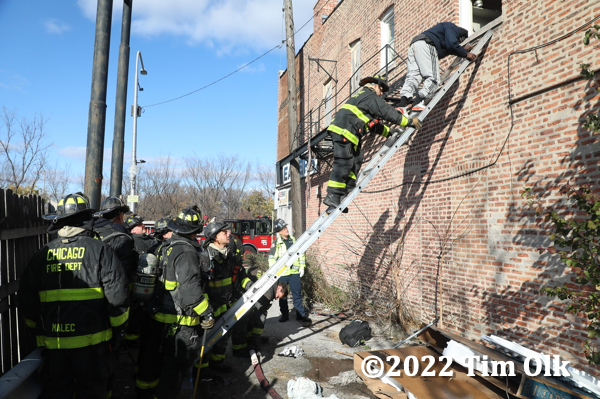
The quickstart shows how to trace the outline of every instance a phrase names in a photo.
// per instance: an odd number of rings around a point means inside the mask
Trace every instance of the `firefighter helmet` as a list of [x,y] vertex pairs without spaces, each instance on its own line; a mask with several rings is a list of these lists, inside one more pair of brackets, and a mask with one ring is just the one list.
[[166,218],[162,218],[157,220],[154,227],[154,234],[157,235],[161,236],[169,232],[169,229],[167,225],[170,218],[168,217]]
[[117,197],[107,197],[101,204],[100,209],[97,213],[97,215],[103,216],[114,212],[115,214],[121,212],[126,213],[130,211],[129,206],[126,205],[123,200]]
[[201,232],[203,228],[201,215],[197,206],[187,208],[183,209],[176,217],[169,220],[167,224],[168,229],[178,234],[184,234],[184,235],[197,233]]
[[130,231],[135,227],[139,225],[143,225],[144,220],[140,215],[133,213],[134,214],[127,215],[127,216],[123,225],[125,229]]
[[215,221],[208,224],[204,230],[204,235],[206,239],[203,245],[206,247],[215,240],[217,234],[221,231],[231,229],[231,226],[227,223],[223,221]]
[[360,79],[359,86],[363,86],[368,83],[372,83],[376,84],[380,86],[383,92],[387,92],[389,89],[389,87],[387,83],[387,79],[385,75],[373,75],[375,76],[366,77],[361,80]]
[[284,229],[286,226],[287,228],[287,223],[282,219],[276,219],[274,222],[274,232],[277,233]]
[[90,214],[95,212],[95,210],[91,208],[89,200],[83,193],[79,192],[67,195],[58,202],[56,212],[52,214],[48,214],[41,216],[46,220],[57,220],[69,217],[82,213],[88,213]]

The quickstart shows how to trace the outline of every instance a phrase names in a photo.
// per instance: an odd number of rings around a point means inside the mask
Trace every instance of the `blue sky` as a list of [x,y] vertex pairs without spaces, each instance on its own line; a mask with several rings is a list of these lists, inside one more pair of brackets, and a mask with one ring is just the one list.
[[[38,113],[48,119],[46,130],[51,146],[50,159],[62,167],[69,165],[75,175],[84,175],[97,0],[26,1],[20,0],[0,0],[0,105],[30,120]],[[140,86],[145,90],[139,92],[138,103],[143,106],[159,103],[190,93],[232,72],[282,42],[285,37],[282,12],[283,0],[134,0],[130,49],[130,63],[127,106],[129,110],[133,100],[136,52],[141,51],[147,75],[139,75]],[[205,89],[171,102],[146,108],[138,123],[137,158],[149,162],[168,156],[177,161],[186,156],[226,154],[239,156],[249,161],[271,166],[276,160],[277,97],[278,71],[286,69],[285,47],[281,47],[233,75]],[[113,135],[118,57],[121,34],[122,1],[114,0],[109,67],[105,136],[104,177],[109,178]],[[311,19],[315,0],[293,0],[296,30]],[[125,172],[131,158],[132,119],[128,110],[125,129]],[[311,20],[296,36],[296,52],[313,31]]]

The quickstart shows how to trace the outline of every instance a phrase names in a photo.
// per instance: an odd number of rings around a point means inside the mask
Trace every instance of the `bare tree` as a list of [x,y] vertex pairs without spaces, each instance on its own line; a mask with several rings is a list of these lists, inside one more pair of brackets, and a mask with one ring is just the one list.
[[57,161],[53,167],[45,167],[42,172],[43,176],[42,186],[43,194],[55,203],[56,203],[67,194],[67,189],[73,180],[71,174],[71,166],[69,163],[63,170],[59,166]]
[[181,173],[175,167],[170,156],[160,160],[151,166],[145,166],[140,173],[138,180],[138,187],[141,199],[138,207],[137,212],[149,220],[156,219],[170,215],[173,215],[185,206],[191,204],[190,196],[186,187],[181,184]]
[[240,159],[237,155],[229,156],[220,154],[213,158],[207,158],[191,157],[185,158],[186,171],[185,176],[190,185],[190,190],[204,214],[210,217],[227,218],[236,217],[241,207],[241,200],[247,187],[251,180],[251,167],[250,163]]
[[272,166],[262,165],[257,162],[255,168],[256,172],[254,173],[255,179],[257,183],[259,188],[267,198],[273,197],[275,189],[275,168]]
[[2,185],[12,189],[17,193],[32,194],[44,168],[47,158],[47,150],[51,144],[45,143],[46,135],[44,128],[47,121],[42,115],[35,115],[31,121],[24,118],[18,120],[15,111],[9,111],[4,105],[0,117],[0,159],[1,165],[0,179]]

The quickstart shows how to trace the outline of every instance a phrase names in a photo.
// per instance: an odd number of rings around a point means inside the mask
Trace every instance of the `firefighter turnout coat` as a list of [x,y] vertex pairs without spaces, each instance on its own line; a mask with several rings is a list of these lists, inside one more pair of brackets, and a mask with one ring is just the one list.
[[112,328],[122,329],[128,319],[129,309],[127,278],[113,249],[101,241],[94,238],[91,231],[75,227],[64,227],[58,231],[59,238],[52,241],[34,254],[21,279],[19,293],[20,308],[25,316],[27,326],[37,330],[37,345],[52,349],[71,349],[87,347],[108,341],[113,337]]
[[[288,248],[283,238],[278,233],[277,239],[271,247],[269,254],[269,267],[273,266],[280,257],[286,253]],[[302,254],[294,263],[293,265],[281,274],[281,276],[287,276],[293,274],[299,274],[299,270],[305,268],[305,254]],[[295,237],[289,235],[289,246],[291,247],[296,241]]]
[[200,254],[201,264],[201,268],[208,281],[207,288],[207,292],[210,299],[210,303],[213,308],[215,318],[217,318],[226,312],[230,306],[239,297],[237,283],[242,291],[250,281],[240,270],[239,279],[234,276],[236,269],[236,259],[228,250],[226,255],[211,244]]
[[203,290],[202,277],[199,266],[200,262],[199,255],[199,245],[197,240],[187,237],[175,234],[164,242],[161,247],[161,260],[162,272],[160,289],[161,293],[157,311],[152,317],[157,321],[167,324],[175,324],[193,327],[201,324],[201,316],[207,315],[212,311],[208,299]]
[[[336,114],[328,128],[330,132],[344,137],[354,145],[355,149],[358,147],[361,139],[369,130],[369,123],[376,119],[383,120],[405,127],[409,124],[409,119],[400,112],[386,102],[371,89],[363,87],[344,104]],[[376,132],[385,137],[389,135],[389,127],[381,125],[376,125],[380,127]]]

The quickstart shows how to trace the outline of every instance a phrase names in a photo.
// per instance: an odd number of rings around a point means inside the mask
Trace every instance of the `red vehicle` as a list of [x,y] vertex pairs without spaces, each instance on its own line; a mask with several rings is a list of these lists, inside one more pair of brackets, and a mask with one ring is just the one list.
[[256,219],[227,219],[224,221],[232,225],[232,233],[242,241],[244,253],[248,253],[257,254],[258,252],[269,253],[272,242],[272,219],[267,217],[264,217]]

